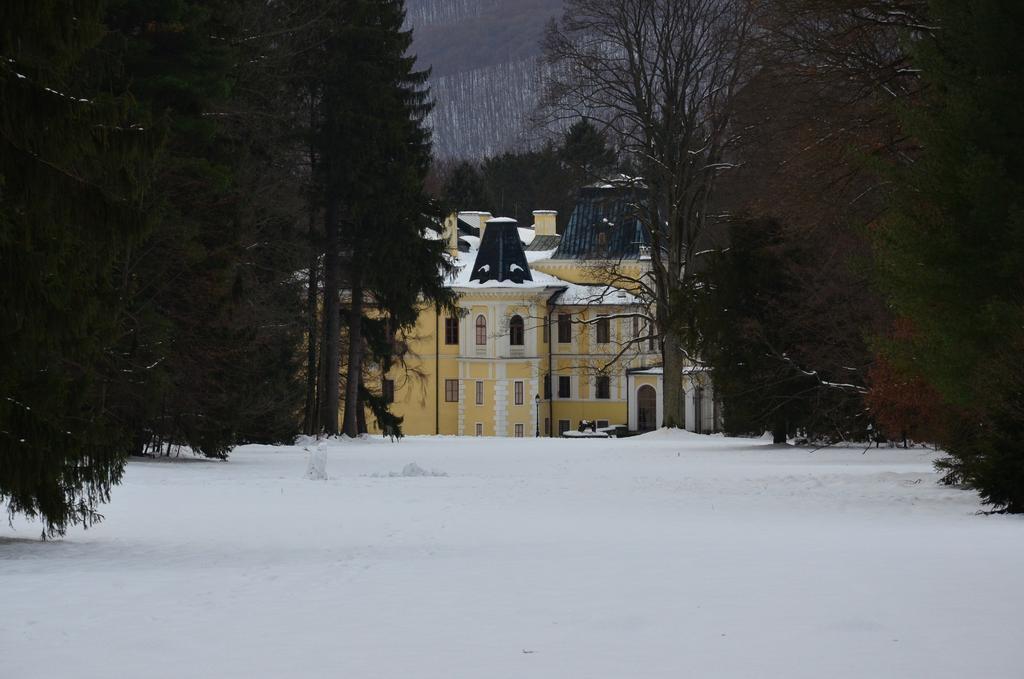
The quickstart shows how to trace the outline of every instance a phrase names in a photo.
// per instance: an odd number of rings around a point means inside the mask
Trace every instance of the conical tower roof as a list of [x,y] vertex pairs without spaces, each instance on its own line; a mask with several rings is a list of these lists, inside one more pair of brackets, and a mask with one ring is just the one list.
[[518,284],[534,280],[522,246],[516,220],[509,218],[494,218],[487,221],[482,239],[469,280],[483,283],[489,281],[509,282]]

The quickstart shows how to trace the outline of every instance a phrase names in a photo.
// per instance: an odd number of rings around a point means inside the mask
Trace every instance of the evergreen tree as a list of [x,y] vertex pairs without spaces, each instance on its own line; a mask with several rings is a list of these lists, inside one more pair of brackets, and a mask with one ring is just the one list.
[[561,149],[550,141],[539,149],[519,152],[508,152],[489,158],[484,162],[482,170],[490,204],[497,215],[514,217],[521,225],[532,224],[532,211],[536,209],[558,210],[560,223],[565,224],[574,206],[576,192],[579,188],[576,176],[562,163],[560,155]]
[[502,154],[485,159],[479,167],[470,161],[460,161],[448,170],[442,193],[442,202],[447,210],[485,210],[501,216],[511,216],[524,225],[532,223],[532,210],[549,209],[558,211],[560,225],[564,225],[572,214],[578,189],[615,173],[617,162],[616,154],[595,124],[583,119],[571,125],[557,144],[551,141],[536,149],[506,151]]
[[564,135],[559,153],[560,158],[572,174],[574,184],[577,188],[607,178],[614,170],[616,163],[615,151],[608,146],[607,140],[598,128],[587,119],[581,119],[572,124]]
[[[424,184],[430,165],[430,135],[424,121],[431,107],[426,88],[427,72],[415,70],[415,57],[406,55],[413,39],[411,31],[403,29],[405,16],[403,0],[380,2],[356,2],[346,47],[351,76],[345,94],[349,103],[344,120],[350,143],[357,146],[347,169],[356,173],[358,184],[343,187],[346,218],[342,220],[341,239],[347,253],[350,295],[344,424],[344,432],[352,437],[366,429],[360,426],[364,400],[361,378],[365,361],[364,318],[368,299],[375,303],[374,317],[383,316],[389,340],[402,328],[413,326],[422,304],[453,304],[452,292],[443,285],[445,270],[442,241],[425,239],[426,229],[441,219],[439,208],[426,195]],[[390,350],[376,356],[387,370]],[[401,266],[380,266],[390,260]]]
[[1007,511],[1024,512],[1024,372],[1020,358],[1024,345],[1024,135],[1020,123],[1024,115],[1024,47],[1019,38],[1024,26],[1024,5],[1015,1],[974,2],[930,0],[928,22],[940,28],[914,42],[914,59],[926,86],[921,103],[905,113],[905,126],[921,145],[918,159],[898,175],[899,204],[878,233],[880,279],[896,312],[913,328],[912,339],[892,345],[889,358],[907,374],[925,377],[950,404],[969,412],[944,442],[952,457],[943,463],[949,482],[963,482],[980,491],[983,500]]
[[[441,209],[425,195],[424,184],[430,164],[430,135],[423,121],[430,109],[425,72],[415,71],[415,58],[407,55],[412,33],[404,28],[404,3],[398,0],[322,0],[319,7],[315,48],[298,58],[302,65],[313,60],[308,87],[314,107],[312,141],[316,164],[315,181],[324,220],[324,288],[320,423],[328,433],[338,432],[340,376],[344,372],[344,432],[353,436],[365,429],[363,408],[372,405],[379,420],[386,420],[387,403],[368,391],[364,377],[367,351],[386,368],[400,351],[395,338],[402,328],[413,325],[421,304],[452,304],[451,291],[445,287],[444,243],[425,238],[426,229],[441,220]],[[350,302],[346,316],[347,359],[342,372],[341,350],[342,290]]]
[[462,160],[456,163],[449,173],[444,183],[442,201],[446,211],[475,210],[481,210],[486,211],[490,209],[481,172],[477,165],[469,161]]
[[241,1],[153,3],[142,0],[112,0],[107,16],[112,31],[107,43],[123,45],[125,74],[141,107],[167,128],[167,138],[150,198],[156,205],[157,224],[150,238],[127,260],[138,302],[131,313],[135,326],[124,353],[134,359],[139,378],[123,386],[121,404],[137,432],[135,452],[182,444],[211,457],[223,457],[240,440],[285,440],[294,433],[297,390],[292,352],[298,341],[297,284],[289,280],[298,265],[288,246],[291,221],[263,200],[266,193],[273,195],[272,130],[254,124],[261,116],[242,113],[265,102],[248,101],[236,84],[245,76],[238,64],[251,62],[240,47],[240,14],[252,7]]
[[0,4],[0,272],[0,315],[5,320],[0,336],[0,494],[10,512],[40,517],[46,534],[62,534],[69,524],[88,525],[101,518],[96,509],[121,477],[129,432],[111,408],[110,392],[128,366],[116,348],[126,328],[125,303],[131,293],[120,259],[140,241],[145,229],[142,196],[155,139],[138,125],[128,97],[108,78],[117,68],[97,46],[104,36],[103,2],[80,0],[73,8],[50,2]]
[[864,388],[860,368],[871,360],[866,340],[870,307],[850,300],[847,290],[823,278],[844,279],[844,271],[834,265],[819,266],[821,252],[803,232],[791,232],[773,219],[749,219],[730,224],[730,247],[712,255],[702,277],[697,314],[702,331],[701,357],[711,367],[716,393],[722,399],[725,431],[735,434],[758,434],[769,430],[778,444],[799,433],[817,441],[864,440],[869,422],[864,412]]

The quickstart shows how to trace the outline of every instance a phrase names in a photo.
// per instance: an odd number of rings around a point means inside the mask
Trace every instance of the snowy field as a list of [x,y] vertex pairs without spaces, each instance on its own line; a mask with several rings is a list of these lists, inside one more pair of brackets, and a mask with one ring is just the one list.
[[[427,438],[332,443],[326,447],[326,480],[306,480],[309,453],[301,447],[241,447],[227,463],[193,460],[131,462],[100,527],[39,543],[37,524],[0,525],[0,676],[14,678],[208,678],[249,677],[416,678],[715,678],[898,678],[1019,679],[1024,676],[1024,519],[982,515],[972,494],[937,486],[927,450],[802,450],[743,440],[656,433],[627,440],[543,440]],[[402,476],[408,463],[440,475]]]

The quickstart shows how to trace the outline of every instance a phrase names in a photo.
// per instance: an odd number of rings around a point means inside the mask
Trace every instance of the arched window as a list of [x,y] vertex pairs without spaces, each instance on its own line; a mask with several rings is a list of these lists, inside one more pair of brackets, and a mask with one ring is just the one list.
[[510,345],[515,346],[524,346],[524,322],[522,317],[518,315],[514,315],[510,320],[509,325],[510,341]]
[[478,315],[475,322],[475,343],[479,346],[486,345],[487,341],[487,323],[484,315]]

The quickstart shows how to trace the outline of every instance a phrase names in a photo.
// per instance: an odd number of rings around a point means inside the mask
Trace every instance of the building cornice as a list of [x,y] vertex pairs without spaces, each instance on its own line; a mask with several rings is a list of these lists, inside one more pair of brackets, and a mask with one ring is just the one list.
[[452,286],[453,290],[463,297],[469,297],[483,299],[521,299],[525,297],[549,297],[553,292],[566,290],[568,286],[559,286],[532,287],[490,287],[486,288],[462,286]]

